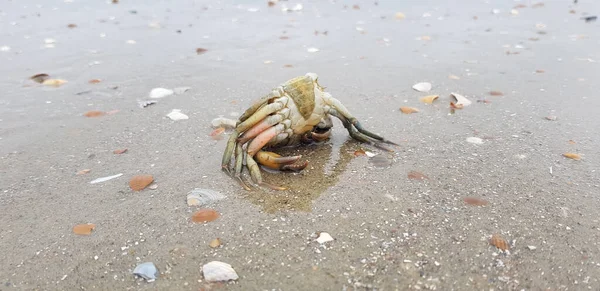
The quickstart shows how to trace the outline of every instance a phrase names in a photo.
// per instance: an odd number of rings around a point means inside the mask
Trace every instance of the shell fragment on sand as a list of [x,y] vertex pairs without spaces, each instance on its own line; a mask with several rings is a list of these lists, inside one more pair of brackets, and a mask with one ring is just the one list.
[[181,110],[179,109],[174,109],[166,116],[175,121],[180,120],[185,120],[190,118],[185,114],[181,113]]
[[213,261],[203,265],[202,270],[204,277],[207,282],[215,282],[235,280],[239,278],[235,270],[228,264],[223,262],[217,261]]
[[188,193],[187,198],[187,204],[190,206],[200,206],[210,204],[211,202],[221,200],[226,196],[214,190],[197,188]]
[[432,88],[432,84],[427,82],[419,82],[421,83],[414,84],[412,88],[417,91],[422,92],[429,92]]
[[451,93],[451,98],[453,98],[456,102],[454,103],[458,106],[462,107],[467,106],[472,104],[472,102],[465,97],[457,93]]
[[156,276],[158,272],[158,271],[155,265],[151,262],[147,262],[140,264],[133,270],[133,274],[138,276],[144,279],[148,282],[153,282],[157,278]]
[[112,179],[117,178],[123,175],[123,173],[120,173],[115,175],[104,177],[98,178],[90,182],[90,184],[94,184],[103,182],[108,181]]
[[321,232],[319,236],[316,240],[319,244],[321,244],[332,241],[334,240],[332,236],[329,233],[325,232]]
[[153,88],[149,94],[150,99],[151,98],[163,98],[174,94],[174,91],[169,89],[163,88]]

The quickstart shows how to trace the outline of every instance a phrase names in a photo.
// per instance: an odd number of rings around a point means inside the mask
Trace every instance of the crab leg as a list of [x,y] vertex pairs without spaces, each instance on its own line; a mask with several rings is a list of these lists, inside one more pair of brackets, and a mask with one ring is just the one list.
[[263,151],[259,151],[255,156],[257,162],[264,166],[275,170],[290,171],[298,172],[304,169],[308,164],[307,162],[297,165],[293,164],[297,161],[302,157],[301,155],[295,156],[291,156],[283,157],[275,153],[271,152]]
[[249,144],[246,151],[251,156],[253,156],[269,142],[273,138],[283,131],[286,127],[282,124],[280,124],[271,127],[257,135]]
[[238,143],[236,147],[235,171],[235,177],[243,188],[246,190],[250,191],[251,190],[249,186],[244,182],[241,176],[242,169],[243,165],[243,162],[244,152],[242,148],[242,145]]
[[255,183],[262,186],[266,186],[274,190],[286,190],[287,188],[269,184],[265,182],[262,181],[262,176],[260,172],[260,169],[258,165],[254,160],[250,154],[246,154],[246,162],[251,176]]
[[276,115],[272,115],[268,116],[260,122],[245,132],[238,138],[237,142],[243,144],[255,137],[262,132],[276,124],[282,121],[285,116],[278,114]]
[[357,140],[374,146],[387,151],[393,152],[394,151],[384,146],[379,142],[375,142],[369,139],[369,136],[366,135],[357,130],[347,118],[340,113],[334,109],[330,109],[329,112],[332,115],[340,119],[345,127],[348,131],[351,137]]
[[334,98],[329,94],[327,94],[326,97],[327,102],[341,115],[351,124],[362,134],[374,139],[378,140],[382,142],[394,145],[399,145],[397,144],[369,131],[364,128],[356,118],[352,116],[348,109],[338,100]]
[[222,160],[222,169],[229,171],[229,165],[234,149],[236,145],[236,141],[240,133],[244,132],[269,115],[277,111],[282,109],[285,105],[281,102],[275,102],[265,106],[261,108],[243,122],[239,124],[231,135],[228,141]]

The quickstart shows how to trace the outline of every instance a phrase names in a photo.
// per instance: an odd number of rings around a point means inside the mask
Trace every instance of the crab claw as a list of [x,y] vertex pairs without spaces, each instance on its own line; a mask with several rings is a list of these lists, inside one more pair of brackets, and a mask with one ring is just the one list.
[[291,156],[283,157],[273,152],[259,151],[255,156],[257,162],[262,165],[271,169],[287,171],[300,171],[307,166],[307,161],[303,164],[297,165],[293,164],[296,162],[302,157],[301,155],[295,156]]

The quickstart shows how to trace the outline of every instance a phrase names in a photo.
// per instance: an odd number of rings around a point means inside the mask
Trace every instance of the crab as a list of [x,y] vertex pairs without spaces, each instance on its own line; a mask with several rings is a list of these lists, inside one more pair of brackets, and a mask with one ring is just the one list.
[[397,145],[397,144],[367,130],[359,122],[340,101],[334,98],[319,85],[317,73],[307,73],[306,75],[294,78],[273,89],[270,93],[256,101],[241,115],[227,143],[222,159],[222,169],[235,178],[245,190],[252,190],[241,176],[243,168],[247,168],[253,181],[259,186],[263,186],[276,190],[283,190],[287,188],[270,184],[263,181],[259,165],[274,170],[297,172],[301,171],[307,166],[308,162],[299,163],[301,156],[281,156],[273,152],[263,150],[287,146],[292,146],[308,142],[322,142],[329,138],[333,124],[331,116],[338,118],[353,139],[388,151],[394,151],[384,144]]

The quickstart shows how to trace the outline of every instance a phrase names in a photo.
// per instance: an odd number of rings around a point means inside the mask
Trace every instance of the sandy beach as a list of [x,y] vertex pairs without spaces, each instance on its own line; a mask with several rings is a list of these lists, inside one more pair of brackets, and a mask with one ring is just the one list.
[[[600,3],[593,1],[466,1],[461,5],[438,1],[272,1],[127,1],[50,0],[46,1],[4,1],[0,10],[0,290],[600,290],[599,216],[600,202],[600,64],[600,23],[592,17],[600,13]],[[289,188],[280,192],[259,187],[247,192],[221,169],[221,158],[231,130],[215,134],[211,121],[218,117],[235,119],[255,101],[283,82],[310,72],[317,73],[321,85],[348,108],[365,127],[399,144],[392,153],[354,141],[336,118],[330,141],[280,150],[283,155],[300,155],[309,166],[300,173],[263,172],[264,181]],[[212,260],[230,264],[238,279],[211,283],[201,268]],[[213,190],[226,197],[201,206],[188,206],[186,195],[196,188]],[[134,267],[150,261],[158,268],[157,278],[150,282],[133,274]],[[137,175],[152,175],[154,183],[140,191],[133,191],[128,182]],[[191,217],[201,209],[215,209],[218,219],[196,224]],[[461,108],[450,108],[454,92],[472,102]],[[95,226],[87,236],[74,233],[74,226],[89,223]],[[155,87],[177,91],[161,98],[149,98]],[[416,91],[412,86],[425,81],[433,86],[428,92]],[[167,117],[175,108],[189,118],[178,120]],[[430,105],[419,99],[429,95],[439,95]],[[118,174],[123,175],[101,182],[89,182]],[[333,241],[316,241],[327,232]],[[419,112],[403,113],[401,107],[415,108]],[[151,100],[157,102],[142,108],[139,103]],[[47,73],[37,81],[29,77]],[[218,237],[220,245],[208,245]]]

